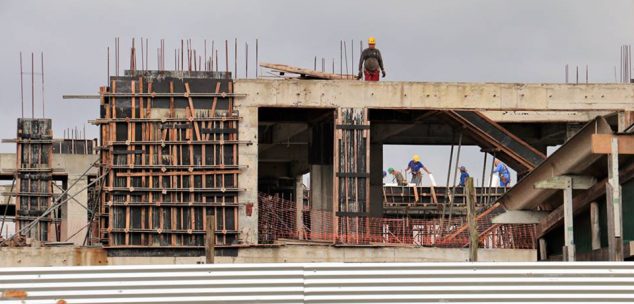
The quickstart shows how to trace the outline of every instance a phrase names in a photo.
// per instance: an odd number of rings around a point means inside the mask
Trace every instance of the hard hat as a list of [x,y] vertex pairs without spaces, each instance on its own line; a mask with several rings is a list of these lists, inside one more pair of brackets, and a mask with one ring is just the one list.
[[376,42],[374,37],[369,37],[368,40],[368,44],[375,44]]
[[394,169],[390,167],[389,169],[388,167],[388,171],[390,174],[394,172]]
[[420,156],[416,154],[414,156],[413,154],[412,160],[417,162],[420,161]]

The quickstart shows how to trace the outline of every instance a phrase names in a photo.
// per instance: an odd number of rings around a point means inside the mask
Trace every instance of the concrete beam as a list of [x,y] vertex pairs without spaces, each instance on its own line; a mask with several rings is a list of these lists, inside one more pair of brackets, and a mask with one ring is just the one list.
[[497,216],[492,219],[492,223],[497,224],[537,224],[545,217],[550,213],[546,211],[517,210],[508,210],[503,213]]
[[525,123],[559,122],[580,123],[584,123],[593,119],[598,116],[604,116],[614,112],[611,111],[486,111],[482,113],[492,120],[501,123],[511,123],[509,122]]
[[588,189],[593,186],[596,182],[596,178],[589,176],[581,176],[565,175],[563,176],[556,176],[552,177],[547,180],[541,181],[534,184],[534,189],[575,189],[575,190],[579,189],[584,190]]
[[462,83],[392,82],[373,82],[338,80],[334,81],[324,80],[257,80],[236,80],[234,91],[248,95],[240,102],[251,106],[292,107],[350,107],[387,108],[471,110],[486,111],[615,111],[634,110],[634,86],[627,84],[585,84],[581,85],[565,84]]

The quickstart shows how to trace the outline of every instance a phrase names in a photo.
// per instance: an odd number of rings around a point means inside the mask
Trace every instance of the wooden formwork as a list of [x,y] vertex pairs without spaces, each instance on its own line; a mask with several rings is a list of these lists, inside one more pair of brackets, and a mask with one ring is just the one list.
[[[44,214],[53,205],[52,164],[53,151],[52,146],[52,124],[51,119],[31,119],[19,118],[17,126],[16,180],[16,231],[21,231],[24,227]],[[60,231],[61,217],[58,209],[39,219],[37,224],[27,231],[21,232],[25,236],[45,242],[60,241]]]
[[362,235],[368,231],[368,227],[364,227],[364,218],[368,217],[369,205],[369,196],[370,182],[369,175],[370,157],[369,153],[370,131],[367,109],[357,108],[339,108],[335,124],[334,183],[333,187],[335,203],[334,229],[335,233],[341,236]]
[[234,246],[238,240],[238,178],[240,167],[238,163],[238,114],[233,111],[234,95],[231,78],[211,72],[162,73],[145,71],[138,74],[111,78],[110,87],[101,89],[101,119],[96,121],[101,130],[101,172],[107,173],[101,195],[100,224],[102,241],[109,247],[203,247],[207,217],[215,214],[216,246]]

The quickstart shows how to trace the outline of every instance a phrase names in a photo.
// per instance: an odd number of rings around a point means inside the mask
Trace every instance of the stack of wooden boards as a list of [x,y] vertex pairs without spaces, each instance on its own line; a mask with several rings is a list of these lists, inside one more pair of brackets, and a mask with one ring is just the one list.
[[260,63],[260,67],[268,68],[279,74],[280,76],[284,76],[286,73],[295,74],[299,75],[299,78],[308,79],[340,80],[352,80],[356,79],[354,75],[346,74],[339,74],[323,72],[315,70],[291,66],[282,64],[266,63]]

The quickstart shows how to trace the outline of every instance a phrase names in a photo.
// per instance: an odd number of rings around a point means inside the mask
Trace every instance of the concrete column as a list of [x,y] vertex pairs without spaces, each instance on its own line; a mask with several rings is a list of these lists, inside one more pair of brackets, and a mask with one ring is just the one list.
[[370,146],[370,207],[369,212],[371,217],[381,217],[383,213],[383,178],[382,174],[383,170],[383,149],[382,144],[376,143],[378,144],[372,143]]
[[311,165],[311,184],[310,188],[311,194],[311,203],[312,207],[311,212],[311,221],[310,225],[311,231],[311,238],[318,239],[332,232],[333,219],[332,214],[334,202],[333,201],[333,165]]
[[622,192],[619,179],[618,148],[618,141],[616,137],[613,137],[611,144],[611,154],[608,154],[608,181],[606,184],[606,199],[608,244],[609,260],[611,261],[623,261],[623,251],[622,220]]
[[569,180],[567,188],[563,190],[564,203],[564,228],[565,240],[564,244],[563,253],[564,261],[575,261],[576,252],[575,254],[574,234],[573,213],[573,208],[572,185],[572,181]]
[[297,234],[300,239],[304,239],[304,235],[303,230],[304,232],[303,217],[303,195],[304,189],[303,180],[303,176],[297,176],[295,192],[296,206],[296,224]]
[[544,261],[548,259],[547,252],[547,243],[545,239],[543,238],[539,238],[538,242],[539,244],[539,259],[540,261]]
[[[82,245],[86,234],[88,219],[87,207],[88,197],[87,189],[83,189],[87,186],[87,176],[72,175],[68,177],[68,186],[75,184],[68,192],[68,198],[81,190],[82,191],[73,198],[69,200],[61,207],[62,213],[61,240],[71,242],[77,245]],[[69,239],[70,236],[83,229],[84,230]],[[54,186],[55,192],[59,192],[59,190]]]
[[618,132],[624,132],[627,127],[631,126],[634,122],[634,112],[632,111],[625,111],[621,112],[618,112],[617,115],[618,120],[617,124]]
[[597,250],[601,248],[600,232],[599,215],[599,208],[597,202],[591,202],[590,207],[591,230],[592,250]]
[[240,171],[238,179],[238,187],[246,190],[241,192],[238,197],[239,202],[238,221],[238,225],[240,233],[239,238],[244,244],[256,244],[258,239],[258,137],[258,108],[255,106],[249,106],[239,105],[238,108],[239,113],[242,118],[239,124],[239,140],[244,141],[249,141],[250,143],[239,146],[239,165],[247,167]]

